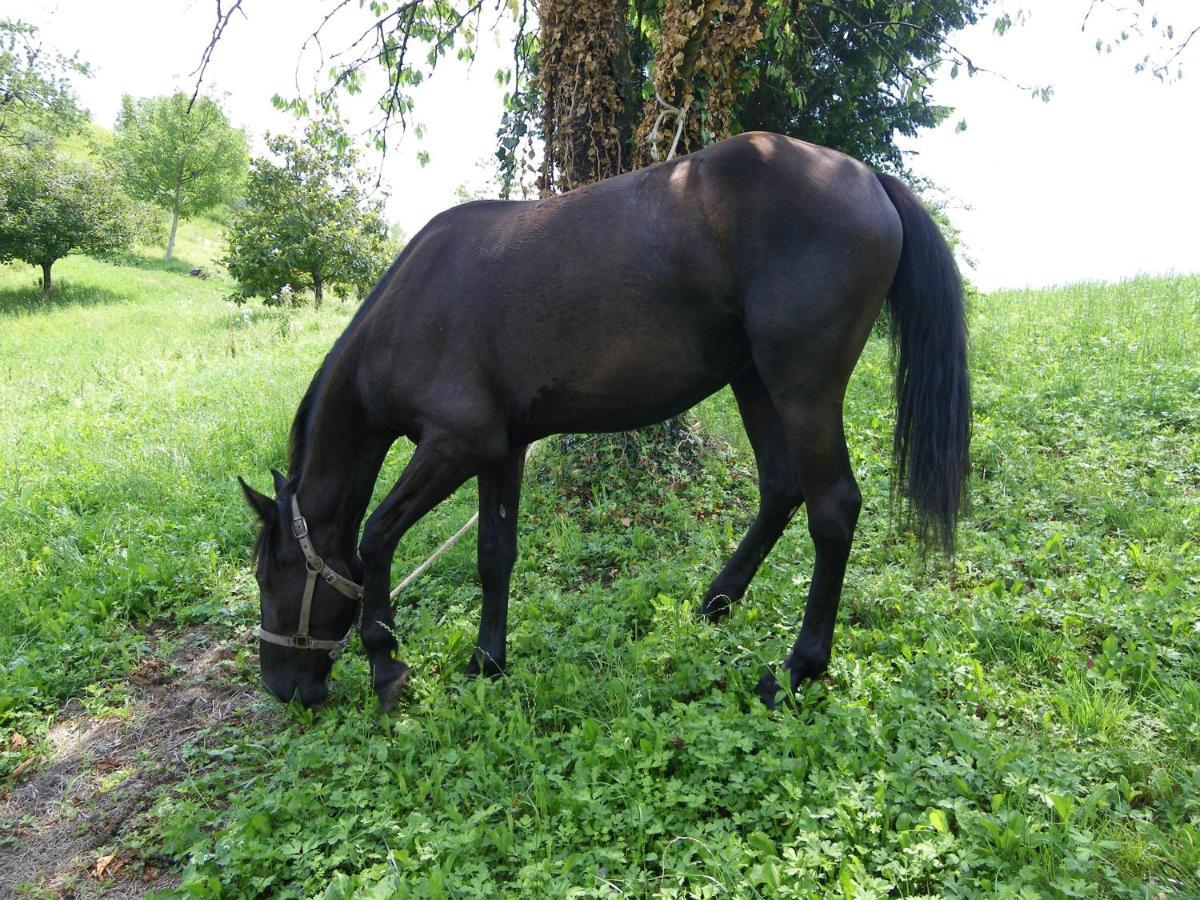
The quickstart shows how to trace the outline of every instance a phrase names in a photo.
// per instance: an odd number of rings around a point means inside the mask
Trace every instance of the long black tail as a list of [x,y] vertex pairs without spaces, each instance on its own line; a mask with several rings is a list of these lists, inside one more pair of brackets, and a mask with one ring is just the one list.
[[898,179],[878,173],[879,181],[899,214],[903,227],[903,247],[899,266],[888,295],[895,374],[897,419],[893,445],[894,487],[908,502],[908,515],[923,546],[938,545],[947,553],[953,553],[957,517],[965,498],[969,464],[971,406],[967,358],[967,335],[962,282],[952,253],[938,227],[915,194]]

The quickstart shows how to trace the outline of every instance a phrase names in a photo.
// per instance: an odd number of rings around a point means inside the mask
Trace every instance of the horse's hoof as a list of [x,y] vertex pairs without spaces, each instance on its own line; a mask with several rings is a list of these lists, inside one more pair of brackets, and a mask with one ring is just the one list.
[[391,712],[410,677],[411,671],[405,663],[396,663],[399,672],[389,680],[376,683],[374,688],[377,695],[380,712]]
[[468,677],[475,677],[481,675],[495,679],[504,674],[504,665],[496,661],[489,656],[484,658],[481,663],[480,654],[476,653],[471,656],[464,670],[464,674]]
[[701,615],[715,625],[730,615],[733,600],[728,594],[719,593],[704,599],[700,611]]
[[769,709],[773,710],[777,709],[782,705],[781,701],[787,696],[784,690],[773,673],[768,673],[761,678],[756,687],[756,693],[763,704]]

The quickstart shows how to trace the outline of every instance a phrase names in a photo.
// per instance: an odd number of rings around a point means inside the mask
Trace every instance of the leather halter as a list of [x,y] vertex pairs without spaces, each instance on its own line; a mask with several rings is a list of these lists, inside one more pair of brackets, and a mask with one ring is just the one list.
[[[336,660],[345,649],[351,635],[361,620],[363,587],[331,569],[315,551],[309,537],[307,524],[299,509],[297,499],[294,494],[291,500],[292,515],[292,533],[299,543],[304,554],[307,574],[301,606],[299,624],[295,634],[289,636],[267,631],[260,626],[258,630],[258,637],[265,642],[296,649],[327,650],[330,658]],[[312,638],[309,633],[309,621],[317,577],[323,578],[328,584],[348,598],[355,601],[357,611],[355,621],[342,639],[338,640]]]

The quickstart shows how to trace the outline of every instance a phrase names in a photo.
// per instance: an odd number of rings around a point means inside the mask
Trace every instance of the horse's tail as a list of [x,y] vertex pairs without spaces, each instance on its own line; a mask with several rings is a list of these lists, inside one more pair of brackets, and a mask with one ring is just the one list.
[[888,293],[895,378],[897,417],[893,445],[893,490],[908,502],[907,515],[924,547],[937,544],[948,554],[953,552],[957,518],[966,495],[971,425],[971,407],[967,359],[967,333],[962,282],[952,253],[938,227],[915,194],[899,180],[883,173],[877,176],[898,214],[903,225],[903,246],[898,268]]

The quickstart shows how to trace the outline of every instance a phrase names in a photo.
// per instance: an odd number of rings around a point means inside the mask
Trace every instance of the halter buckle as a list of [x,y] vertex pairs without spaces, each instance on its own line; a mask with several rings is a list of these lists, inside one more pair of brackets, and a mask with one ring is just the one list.
[[305,518],[301,516],[296,516],[292,522],[292,529],[294,537],[299,540],[308,536],[308,530]]
[[311,649],[312,643],[312,639],[310,635],[306,634],[297,634],[292,637],[292,646],[297,649]]

